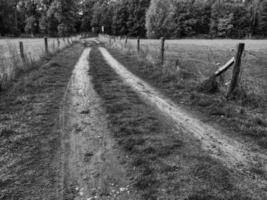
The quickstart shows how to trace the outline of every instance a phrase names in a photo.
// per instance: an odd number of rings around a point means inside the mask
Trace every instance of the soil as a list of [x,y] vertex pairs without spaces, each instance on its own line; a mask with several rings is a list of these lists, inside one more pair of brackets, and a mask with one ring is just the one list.
[[45,64],[27,74],[23,74],[12,88],[0,94],[0,199],[19,199],[100,200],[154,200],[158,199],[183,200],[262,200],[267,198],[266,156],[262,153],[250,149],[244,144],[226,136],[212,126],[199,120],[196,116],[178,106],[144,81],[132,74],[109,54],[96,39],[82,41],[84,45],[77,43],[56,55]]
[[0,112],[0,199],[6,200],[13,199],[19,200],[30,199],[57,199],[60,165],[59,161],[60,155],[60,136],[58,114],[60,110],[62,98],[73,68],[83,48],[80,44],[75,44],[54,56],[51,60],[28,73],[21,76],[10,90],[1,93]]
[[88,59],[91,48],[86,48],[76,65],[66,91],[61,112],[62,144],[62,157],[63,167],[62,171],[63,183],[63,193],[60,199],[104,199],[136,199],[130,192],[131,189],[126,175],[126,171],[118,159],[120,153],[117,148],[117,145],[112,137],[106,121],[106,114],[103,110],[102,106],[102,102],[98,95],[94,90],[91,81],[91,77],[88,75],[89,65]]
[[[136,180],[135,185],[139,192],[141,192],[143,199],[262,199],[266,198],[266,178],[263,170],[259,176],[255,170],[252,174],[248,169],[254,165],[246,160],[248,155],[254,161],[250,154],[238,146],[228,138],[225,139],[219,131],[215,131],[211,126],[199,122],[192,116],[180,109],[157,92],[146,83],[130,73],[121,65],[104,49],[100,48],[103,58],[95,49],[92,54],[90,59],[94,62],[92,69],[93,82],[96,90],[104,100],[109,123],[112,128],[114,136],[124,151],[128,152],[131,161],[128,167],[137,169],[141,174],[142,180]],[[142,119],[141,125],[128,116],[136,116],[138,112],[142,117],[147,116],[154,119],[153,130],[146,130],[147,119]],[[138,173],[134,171],[130,176],[138,176]],[[149,177],[144,172],[144,167],[148,171]],[[125,122],[131,121],[126,127]],[[238,152],[231,151],[234,147]],[[137,103],[142,109],[136,107]],[[149,184],[146,188],[144,182]],[[204,142],[204,138],[209,141]],[[222,145],[223,141],[226,146]],[[134,165],[137,161],[138,165]],[[102,61],[105,59],[106,63]]]
[[126,83],[130,86],[147,101],[151,104],[156,106],[159,110],[171,118],[176,122],[178,127],[182,127],[188,132],[201,141],[203,149],[210,153],[209,154],[225,163],[228,167],[232,167],[234,169],[240,169],[241,171],[245,171],[249,170],[253,166],[261,166],[262,169],[267,172],[267,157],[265,154],[258,152],[253,152],[244,145],[226,136],[211,126],[202,122],[191,114],[187,112],[183,108],[179,107],[174,103],[162,95],[155,89],[129,71],[115,59],[110,55],[106,49],[100,48],[101,53],[104,55],[105,59],[114,70],[123,78]]

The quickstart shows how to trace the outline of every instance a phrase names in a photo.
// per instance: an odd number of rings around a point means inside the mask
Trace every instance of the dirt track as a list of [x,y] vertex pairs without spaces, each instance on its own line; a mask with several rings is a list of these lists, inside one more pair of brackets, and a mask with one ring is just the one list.
[[[94,40],[92,40],[79,58],[82,48],[79,43],[55,57],[50,62],[23,79],[11,90],[0,106],[1,127],[0,142],[0,179],[0,199],[15,199],[104,200],[108,199],[121,200],[152,200],[156,199],[185,200],[246,200],[250,199],[263,200],[267,198],[266,177],[266,156],[258,152],[253,152],[245,145],[226,136],[211,126],[202,122],[191,114],[180,108],[142,80],[131,73]],[[252,172],[251,168],[256,166],[264,171],[262,175]]]
[[[219,160],[227,168],[232,170],[231,175],[225,175],[228,176],[235,176],[236,183],[244,182],[242,185],[235,185],[240,189],[246,191],[246,194],[251,194],[258,192],[259,196],[255,195],[253,197],[260,199],[266,196],[266,179],[260,175],[251,172],[253,167],[258,166],[265,171],[266,159],[264,154],[254,152],[252,153],[244,144],[227,137],[218,130],[216,130],[211,126],[202,122],[183,110],[184,109],[178,107],[173,103],[165,98],[143,81],[132,74],[116,61],[103,47],[98,50],[100,50],[109,67],[113,68],[123,81],[126,84],[142,98],[148,105],[152,105],[163,114],[165,119],[160,119],[163,121],[172,121],[175,123],[170,126],[172,127],[176,127],[176,132],[174,128],[173,133],[178,134],[180,139],[188,145],[188,155],[193,154],[198,157],[204,154],[212,156],[215,160]],[[199,142],[202,146],[200,151],[204,150],[204,152],[197,154],[192,146],[190,147],[189,142],[197,148]],[[189,165],[181,158],[180,161],[185,166]],[[192,179],[196,179],[195,175],[190,174]],[[167,181],[163,179],[160,181],[164,182]],[[225,195],[223,199],[228,199]],[[212,184],[216,185],[215,180]],[[164,198],[169,198],[171,197],[164,196]],[[102,93],[102,90],[97,91]],[[191,163],[194,163],[193,158]],[[199,141],[195,141],[196,138]],[[175,162],[175,159],[171,161]]]
[[26,74],[22,75],[11,89],[0,94],[0,164],[0,199],[7,200],[14,199],[18,200],[31,199],[35,200],[40,199],[57,199],[57,193],[59,180],[60,165],[59,161],[60,155],[60,144],[59,117],[60,104],[67,84],[76,61],[79,57],[83,47],[79,44],[76,44],[71,47],[56,55],[37,68]]
[[90,64],[88,61],[91,48],[86,48],[75,67],[66,92],[63,102],[63,108],[61,112],[62,144],[62,161],[63,167],[62,171],[63,185],[63,193],[61,193],[59,199],[88,199],[92,198],[101,199],[133,199],[129,194],[129,183],[126,176],[126,171],[117,158],[119,154],[114,141],[108,128],[106,120],[106,115],[101,106],[101,100],[94,90],[91,82],[91,78],[88,74]]
[[104,55],[105,59],[109,64],[125,81],[129,85],[147,101],[156,106],[158,109],[176,122],[178,127],[182,127],[188,132],[192,134],[201,141],[203,149],[207,151],[211,155],[217,159],[219,159],[223,162],[229,167],[234,169],[238,169],[244,172],[248,171],[251,167],[256,166],[261,166],[263,170],[267,172],[267,155],[261,154],[263,153],[252,152],[244,145],[226,136],[211,126],[202,122],[181,108],[177,106],[172,102],[163,96],[156,90],[130,72],[115,59],[110,55],[106,49],[100,48],[101,53]]

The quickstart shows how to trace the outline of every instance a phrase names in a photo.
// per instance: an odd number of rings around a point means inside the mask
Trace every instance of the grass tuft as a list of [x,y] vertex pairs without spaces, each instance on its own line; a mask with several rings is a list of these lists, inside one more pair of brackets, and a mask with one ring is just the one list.
[[1,130],[0,133],[0,137],[4,137],[7,138],[12,136],[16,134],[17,133],[13,130],[6,128],[5,128]]
[[[109,49],[113,56],[125,66],[133,73],[142,78],[158,89],[164,94],[178,104],[197,110],[212,121],[219,123],[222,127],[226,127],[226,131],[237,136],[246,137],[250,138],[262,147],[266,148],[265,138],[267,137],[266,116],[267,115],[266,110],[267,106],[266,98],[262,92],[262,87],[254,81],[249,81],[242,77],[238,88],[230,99],[226,98],[229,77],[230,75],[226,74],[222,77],[217,79],[213,78],[208,80],[205,84],[200,86],[200,84],[203,80],[202,74],[209,74],[203,72],[191,63],[191,66],[187,63],[181,61],[181,59],[178,61],[166,62],[164,66],[158,64],[154,64],[141,56],[134,54],[127,54],[123,51],[119,51],[116,49]],[[189,71],[192,75],[183,75],[184,71]],[[240,76],[244,77],[245,72]],[[246,65],[246,59],[243,64]],[[213,60],[211,56],[209,60]]]

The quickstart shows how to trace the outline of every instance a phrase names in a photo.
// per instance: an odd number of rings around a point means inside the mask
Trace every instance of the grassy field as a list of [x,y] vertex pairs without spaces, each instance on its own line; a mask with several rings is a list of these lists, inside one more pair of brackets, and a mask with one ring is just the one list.
[[60,143],[59,110],[61,106],[61,102],[73,68],[83,49],[83,46],[79,44],[74,44],[71,48],[67,48],[51,58],[50,62],[44,64],[40,64],[36,70],[32,70],[18,77],[17,82],[10,90],[0,92],[0,161],[0,199],[58,199],[56,196],[57,185],[60,156],[58,152],[60,147]]
[[[239,42],[243,42],[246,44],[245,51],[242,62],[242,85],[248,93],[259,96],[259,98],[267,99],[266,93],[267,89],[267,40],[208,40],[187,39],[183,40],[166,40],[166,56],[165,69],[171,73],[175,73],[182,68],[189,73],[195,73],[198,82],[202,82],[214,72],[222,65],[235,55],[236,50],[236,46]],[[160,51],[160,40],[144,40],[141,41],[142,56],[145,56],[149,61],[158,62]],[[137,47],[136,39],[129,39],[125,48],[125,39],[121,39],[117,38],[115,43],[112,39],[112,45],[119,49],[123,49],[129,52],[135,52]],[[231,76],[231,69],[224,77],[224,85],[228,86]],[[101,40],[108,42],[110,38],[100,37]]]
[[[160,199],[211,200],[259,200],[266,199],[266,158],[262,155],[267,149],[267,120],[259,113],[265,110],[260,106],[253,108],[242,104],[234,99],[228,100],[219,92],[213,94],[200,92],[194,88],[201,80],[208,76],[211,66],[206,66],[207,75],[201,70],[203,77],[194,70],[194,62],[186,66],[184,62],[179,61],[176,66],[171,55],[164,66],[146,60],[150,57],[157,61],[156,52],[153,56],[153,48],[138,55],[132,52],[130,48],[124,48],[123,51],[107,47],[111,54],[129,70],[150,84],[164,96],[164,100],[159,102],[169,111],[173,108],[172,113],[178,113],[176,105],[184,109],[190,108],[193,116],[186,118],[192,126],[189,130],[183,125],[186,120],[175,120],[169,112],[163,112],[160,108],[145,96],[149,96],[156,100],[159,96],[142,81],[126,82],[134,76],[124,76],[123,73],[118,73],[101,52],[102,47],[93,39],[87,43],[85,41],[77,42],[52,56],[41,60],[33,69],[21,74],[11,88],[0,92],[0,199],[135,199],[153,200]],[[122,48],[122,42],[117,42],[112,45]],[[218,133],[211,135],[213,124]],[[195,118],[208,125],[199,125]],[[208,140],[213,146],[205,149]],[[253,150],[253,157],[244,147]],[[199,132],[201,136],[209,135],[200,139],[196,136]],[[261,150],[254,142],[265,148]],[[218,122],[223,126],[218,126],[212,122]],[[84,46],[88,47],[81,56]],[[134,85],[141,85],[136,90]],[[231,158],[236,159],[231,165]],[[126,195],[133,198],[122,198]],[[239,146],[239,141],[245,144]],[[225,155],[224,159],[217,159]],[[208,130],[202,131],[206,126]],[[168,98],[173,101],[168,103]],[[201,111],[202,115],[195,111]],[[196,134],[190,133],[196,130]],[[142,95],[143,90],[146,95]]]
[[[0,81],[4,79],[8,79],[9,80],[13,78],[15,73],[15,69],[20,68],[26,68],[25,63],[23,63],[21,57],[20,58],[19,46],[19,42],[22,41],[24,46],[24,53],[28,63],[26,64],[30,64],[33,62],[38,60],[43,56],[45,55],[45,49],[44,40],[43,38],[39,38],[27,39],[15,38],[17,39],[0,39]],[[50,53],[54,53],[60,49],[65,48],[68,44],[67,38],[66,40],[60,39],[60,46],[58,46],[57,39],[55,38],[49,38],[48,41],[48,45],[49,51]],[[78,38],[74,38],[72,39],[76,39]]]
[[226,128],[225,132],[229,133],[232,136],[246,140],[255,142],[260,146],[267,149],[267,92],[267,53],[261,47],[266,48],[263,41],[246,41],[247,47],[242,60],[242,69],[241,80],[239,89],[230,100],[225,97],[228,89],[232,70],[230,70],[224,75],[218,79],[219,90],[214,93],[206,93],[198,90],[199,85],[223,64],[235,55],[235,45],[240,41],[236,40],[214,40],[213,44],[211,40],[207,40],[206,43],[202,40],[188,40],[166,41],[166,60],[163,66],[158,62],[159,48],[159,40],[141,40],[142,50],[139,54],[136,54],[136,40],[129,40],[126,48],[123,40],[118,39],[110,42],[109,38],[99,38],[104,41],[115,58],[117,59],[132,72],[147,81],[153,86],[158,89],[164,94],[178,104],[198,112],[201,116]]
[[[236,199],[240,200],[253,199],[262,199],[246,189],[243,184],[240,188],[240,183],[246,183],[250,182],[241,179],[239,174],[230,170],[219,162],[206,155],[206,152],[202,151],[198,141],[194,139],[189,139],[189,134],[181,128],[176,126],[163,115],[158,112],[148,103],[143,101],[137,93],[124,83],[121,77],[107,64],[98,50],[94,49],[90,57],[91,68],[89,72],[92,77],[94,88],[103,100],[103,105],[108,115],[108,125],[113,133],[113,137],[117,140],[121,150],[126,153],[127,159],[123,162],[129,169],[130,181],[132,179],[134,188],[141,194],[142,198],[147,200],[166,199],[211,200],[231,200]],[[253,189],[249,185],[249,189]]]

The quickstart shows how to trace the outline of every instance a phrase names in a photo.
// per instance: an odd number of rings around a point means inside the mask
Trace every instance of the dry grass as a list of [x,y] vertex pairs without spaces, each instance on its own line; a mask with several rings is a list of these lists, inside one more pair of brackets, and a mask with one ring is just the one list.
[[[246,42],[246,50],[243,56],[242,65],[242,76],[241,87],[247,94],[247,96],[256,97],[257,101],[260,100],[262,105],[267,98],[267,67],[266,69],[267,61],[267,52],[266,54],[267,46],[267,40],[166,40],[166,58],[164,68],[171,68],[167,70],[171,73],[177,73],[177,69],[195,74],[195,78],[199,83],[206,79],[222,65],[235,55],[235,46],[240,42]],[[160,40],[141,40],[141,51],[139,55],[143,58],[145,58],[154,64],[159,63],[160,47]],[[125,45],[125,39],[118,37],[110,40],[108,36],[100,36],[100,40],[104,41],[113,48],[119,49],[131,54],[136,54],[136,46],[137,44],[136,39],[128,39],[127,45]],[[221,83],[221,89],[225,92],[229,84],[231,77],[231,69],[220,79]]]
[[[93,49],[90,56],[90,73],[95,90],[103,100],[103,105],[108,115],[108,125],[120,147],[127,156],[122,161],[128,169],[128,173],[133,184],[144,200],[169,199],[208,200],[257,199],[256,195],[245,190],[247,182],[242,180],[242,176],[228,169],[219,162],[206,155],[201,149],[199,142],[193,139],[189,139],[190,135],[177,127],[168,119],[142,100],[131,88],[124,83],[121,79],[104,60],[99,50]],[[252,194],[254,198],[249,198]]]
[[[19,72],[24,72],[32,68],[37,66],[37,62],[45,57],[50,56],[69,45],[69,41],[66,39],[61,39],[59,44],[56,38],[52,38],[48,39],[49,56],[46,54],[44,48],[44,39],[0,39],[0,90],[8,87],[12,80],[14,80]],[[19,42],[22,41],[24,45],[24,52],[25,58],[26,59],[22,60],[19,50]],[[73,37],[72,40],[74,41],[80,38],[78,37]]]
[[62,99],[73,68],[83,49],[82,45],[76,44],[72,48],[68,48],[61,52],[51,59],[48,63],[41,65],[36,69],[22,75],[18,78],[17,83],[12,86],[12,89],[0,93],[0,168],[0,199],[57,199],[56,195],[58,174],[60,170],[58,164],[59,160],[60,134],[58,117]]
[[[267,61],[264,57],[265,51],[246,51],[243,58],[242,71],[240,86],[231,100],[225,98],[231,75],[231,70],[217,80],[219,87],[217,92],[213,94],[198,92],[198,86],[218,68],[218,63],[225,63],[227,59],[232,57],[235,53],[225,48],[221,50],[215,50],[215,46],[207,48],[203,46],[191,45],[182,46],[182,44],[176,45],[176,50],[172,44],[168,46],[166,52],[167,58],[163,66],[158,62],[157,58],[158,52],[154,54],[156,47],[146,47],[137,55],[135,48],[129,43],[129,48],[124,46],[124,40],[119,40],[114,43],[109,44],[107,39],[104,40],[110,45],[110,49],[113,55],[117,59],[132,72],[146,80],[152,85],[158,88],[167,96],[177,103],[192,109],[199,111],[210,120],[217,122],[223,127],[227,127],[226,130],[232,136],[246,138],[251,141],[254,141],[262,147],[267,148],[267,90],[267,73],[266,69]],[[179,56],[171,56],[171,54]]]

